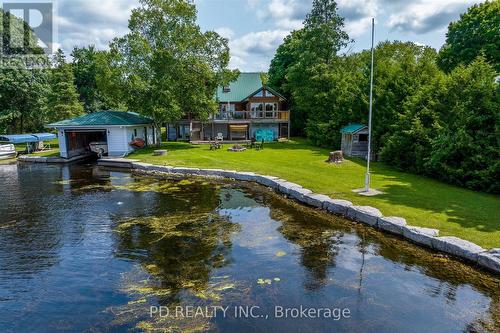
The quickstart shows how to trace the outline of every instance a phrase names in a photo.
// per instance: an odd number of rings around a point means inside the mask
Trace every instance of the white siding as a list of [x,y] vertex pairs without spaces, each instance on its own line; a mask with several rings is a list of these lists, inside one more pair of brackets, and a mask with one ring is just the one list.
[[58,139],[60,152],[60,156],[64,158],[68,158],[67,150],[66,139],[65,131],[62,129],[58,129]]
[[[108,155],[116,157],[127,155],[135,150],[128,144],[135,138],[141,138],[148,141],[146,142],[150,145],[154,144],[153,126],[147,126],[124,127],[100,127],[99,130],[106,128],[108,148]],[[61,157],[68,158],[68,153],[66,147],[66,137],[64,129],[58,129],[58,137]],[[144,129],[145,127],[147,130],[147,139]],[[135,134],[134,128],[137,132],[137,136]]]
[[121,156],[129,153],[129,142],[126,137],[127,135],[127,128],[115,127],[109,127],[107,130],[107,134],[108,148],[109,156]]

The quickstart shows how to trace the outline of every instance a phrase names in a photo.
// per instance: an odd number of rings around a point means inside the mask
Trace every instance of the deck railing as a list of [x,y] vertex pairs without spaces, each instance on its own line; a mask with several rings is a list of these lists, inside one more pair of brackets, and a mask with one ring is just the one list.
[[262,120],[264,119],[289,121],[289,111],[231,111],[229,112],[222,112],[214,115],[211,119],[218,120]]

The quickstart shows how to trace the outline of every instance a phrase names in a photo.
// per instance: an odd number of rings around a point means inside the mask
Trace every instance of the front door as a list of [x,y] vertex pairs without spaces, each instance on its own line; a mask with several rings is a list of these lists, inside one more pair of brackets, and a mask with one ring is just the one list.
[[183,124],[179,125],[179,137],[178,139],[182,141],[189,141],[191,133],[190,132],[190,125],[188,124]]

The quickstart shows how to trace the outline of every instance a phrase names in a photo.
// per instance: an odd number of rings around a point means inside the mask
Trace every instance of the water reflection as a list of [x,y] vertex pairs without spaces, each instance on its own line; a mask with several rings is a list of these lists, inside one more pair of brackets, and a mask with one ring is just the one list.
[[[198,179],[157,179],[84,165],[64,167],[22,165],[18,166],[0,166],[0,182],[10,190],[0,192],[0,306],[0,332],[117,331],[152,331],[157,328],[174,331],[254,332],[265,331],[375,331],[380,332],[411,331],[416,332],[499,331],[500,295],[499,280],[463,264],[370,229],[293,204],[259,186]],[[272,314],[275,306],[337,307],[350,309],[353,317],[349,320],[256,318],[207,318],[149,317],[150,305],[174,308],[178,306],[222,306],[258,305],[263,313]]]

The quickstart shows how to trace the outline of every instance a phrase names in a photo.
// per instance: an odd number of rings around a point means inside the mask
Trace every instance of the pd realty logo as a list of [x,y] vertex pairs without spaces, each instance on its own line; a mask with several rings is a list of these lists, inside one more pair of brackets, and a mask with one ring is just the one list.
[[39,1],[35,0],[27,1],[6,0],[0,2],[2,11],[0,32],[1,34],[1,44],[0,53],[3,59],[3,65],[6,66],[5,59],[25,59],[25,66],[29,58],[32,61],[37,58],[41,59],[53,53],[56,36],[56,29],[54,19],[55,6],[53,1],[49,0]]

